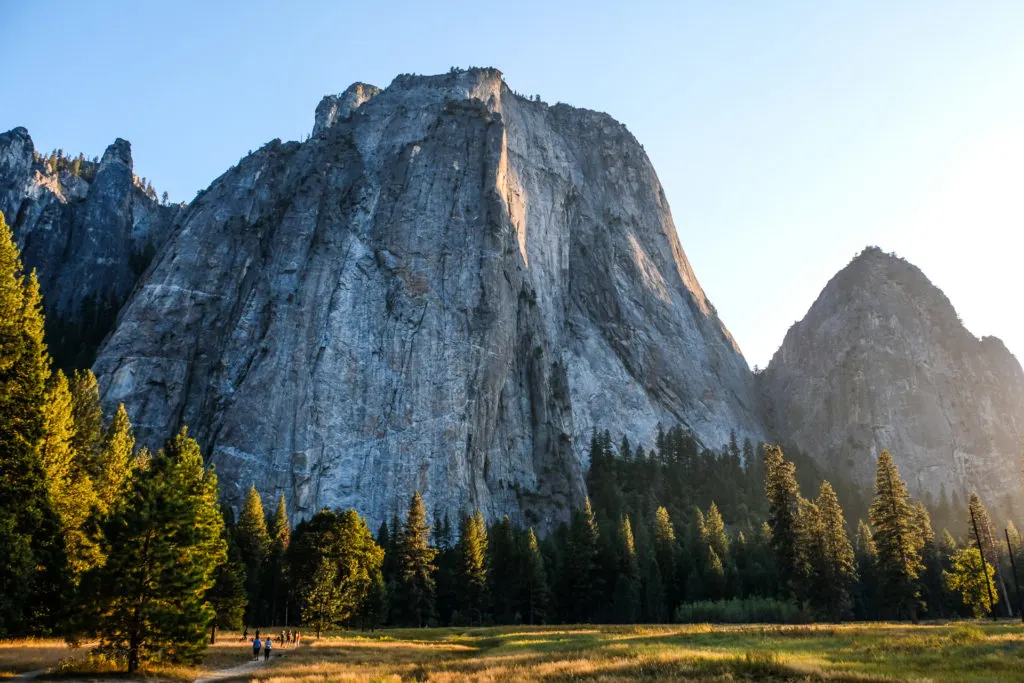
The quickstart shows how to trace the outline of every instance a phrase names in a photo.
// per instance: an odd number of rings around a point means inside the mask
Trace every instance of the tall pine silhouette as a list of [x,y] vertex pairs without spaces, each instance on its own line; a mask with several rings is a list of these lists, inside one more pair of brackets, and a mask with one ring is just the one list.
[[47,490],[41,450],[46,428],[45,403],[50,364],[43,338],[43,320],[38,283],[34,274],[24,275],[12,232],[0,213],[0,492],[0,586],[0,636],[46,631],[56,619],[65,596],[66,558],[64,544],[60,538],[59,519],[51,504]]
[[396,583],[397,606],[400,621],[411,626],[426,626],[434,616],[435,583],[434,576],[436,569],[434,562],[438,551],[429,545],[430,527],[427,522],[426,510],[420,495],[417,491],[411,499],[406,521],[398,542],[398,561]]
[[916,623],[920,606],[920,588],[918,579],[923,566],[920,554],[921,541],[916,512],[890,452],[882,450],[877,463],[874,498],[869,513],[871,523],[874,529],[873,537],[877,552],[877,561],[879,588],[882,605],[886,606],[891,616],[911,619]]
[[129,673],[150,661],[196,663],[206,645],[206,631],[216,613],[208,601],[208,592],[214,585],[216,568],[227,559],[221,512],[217,505],[217,479],[212,470],[205,470],[199,448],[184,429],[150,460],[149,466],[134,479],[125,497],[119,501],[104,528],[106,563],[94,576],[96,630],[100,637],[99,649],[115,656],[125,652]]

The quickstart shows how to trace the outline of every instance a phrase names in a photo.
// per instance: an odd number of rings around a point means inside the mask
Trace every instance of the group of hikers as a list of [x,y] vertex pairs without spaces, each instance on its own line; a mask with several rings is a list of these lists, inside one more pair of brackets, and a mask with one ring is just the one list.
[[[262,647],[265,662],[269,659],[274,646],[274,639],[268,635],[261,640],[260,631],[257,629],[252,640],[253,656],[253,661],[258,661]],[[286,630],[280,633],[277,641],[280,647],[286,647],[290,645],[297,648],[301,641],[301,635],[298,631]],[[247,626],[242,635],[242,640],[245,641],[249,640]]]

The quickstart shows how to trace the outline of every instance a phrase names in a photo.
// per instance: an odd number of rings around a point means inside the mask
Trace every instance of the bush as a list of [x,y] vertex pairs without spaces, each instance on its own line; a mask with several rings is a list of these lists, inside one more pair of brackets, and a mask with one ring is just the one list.
[[731,600],[705,601],[681,604],[675,612],[675,621],[679,623],[781,623],[785,624],[806,623],[810,621],[809,615],[799,606],[794,603],[767,598],[751,598],[743,599],[735,598]]
[[966,645],[981,641],[985,639],[986,635],[982,629],[977,626],[968,624],[961,624],[952,629],[948,637],[949,641],[955,645]]

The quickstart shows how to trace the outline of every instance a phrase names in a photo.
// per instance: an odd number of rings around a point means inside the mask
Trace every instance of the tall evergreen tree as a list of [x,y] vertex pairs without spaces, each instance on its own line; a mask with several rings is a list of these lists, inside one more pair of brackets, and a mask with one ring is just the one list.
[[945,587],[942,577],[942,565],[941,558],[929,512],[924,503],[916,502],[915,507],[916,522],[920,544],[920,551],[923,565],[920,578],[922,601],[927,614],[931,617],[938,617],[945,616],[943,612]]
[[707,513],[704,518],[705,542],[712,548],[723,563],[728,563],[730,554],[730,542],[725,528],[724,521],[715,502],[712,501]]
[[[471,625],[483,624],[487,598],[487,555],[488,541],[485,523],[481,512],[477,510],[475,514],[465,518],[462,525],[458,547],[459,565],[459,581],[461,589],[461,610]],[[511,587],[500,587],[505,591]]]
[[869,512],[870,520],[874,530],[873,536],[878,555],[879,585],[882,601],[896,617],[908,617],[916,623],[920,606],[920,594],[919,577],[923,567],[920,553],[921,541],[917,515],[905,485],[889,452],[882,450],[877,463],[874,499]]
[[49,383],[44,408],[45,432],[41,451],[50,499],[59,519],[72,580],[76,582],[83,572],[99,564],[102,559],[99,546],[85,527],[96,498],[92,483],[82,465],[82,460],[74,447],[75,427],[73,419],[72,397],[65,374],[58,370]]
[[499,623],[510,624],[523,617],[523,564],[521,556],[521,544],[516,530],[506,514],[501,521],[492,526],[487,539],[488,558],[487,567],[488,592],[495,620]]
[[285,624],[287,620],[287,606],[289,599],[285,556],[290,540],[291,529],[287,513],[286,497],[281,493],[276,509],[270,519],[269,533],[269,548],[263,580],[264,592],[264,603],[269,606],[269,623]]
[[213,578],[213,584],[206,595],[215,616],[211,619],[210,634],[210,644],[216,644],[217,629],[237,629],[242,627],[246,604],[245,577],[245,570],[240,551],[234,539],[234,526],[229,509],[221,508],[224,524],[222,536],[226,549],[226,560],[216,568]]
[[90,369],[75,370],[69,381],[72,398],[72,408],[74,428],[73,446],[90,478],[95,480],[98,475],[97,459],[103,440],[103,421],[97,379]]
[[641,585],[639,564],[637,556],[632,528],[629,516],[625,515],[621,520],[618,531],[618,571],[612,599],[612,612],[614,620],[619,623],[635,623],[639,620],[641,611]]
[[781,447],[766,445],[764,461],[765,473],[765,489],[768,502],[768,523],[771,530],[771,546],[775,556],[780,582],[785,592],[793,596],[799,592],[801,547],[800,542],[799,517],[800,497],[799,488],[796,480],[794,463],[785,461]]
[[340,621],[344,605],[338,578],[338,565],[326,557],[319,557],[315,569],[308,579],[303,582],[303,587],[300,593],[304,621],[315,629],[316,637],[319,641],[323,631]]
[[[985,560],[994,568],[995,584],[998,584],[1001,594],[1007,595],[1006,585],[1002,575],[1000,559],[1001,555],[999,542],[990,516],[986,508],[976,493],[971,492],[968,503],[969,513],[973,513],[973,524],[969,515],[968,520],[969,534],[973,537],[975,523],[977,527],[978,537],[975,541],[980,543]],[[1010,601],[1004,601],[1008,616],[1012,615]]]
[[[363,619],[369,611],[368,605],[380,577],[385,552],[376,544],[363,518],[354,510],[348,510],[339,514],[325,509],[298,526],[288,548],[289,575],[295,577],[297,591],[301,600],[303,620],[321,629],[337,623],[350,624]],[[328,592],[321,583],[329,577],[334,583],[334,588]],[[323,561],[329,562],[330,567],[321,567]]]
[[246,623],[260,626],[269,616],[262,601],[261,588],[270,547],[270,538],[267,528],[261,497],[253,484],[247,494],[236,525],[236,539],[246,571],[246,590],[247,596]]
[[104,526],[106,564],[95,571],[95,581],[89,584],[95,592],[96,625],[100,638],[100,650],[110,654],[127,653],[128,671],[133,672],[148,661],[196,662],[206,645],[206,631],[215,614],[206,597],[214,583],[215,569],[226,560],[226,544],[223,538],[223,519],[217,505],[217,479],[213,471],[204,469],[199,447],[184,428],[152,460],[144,473],[134,478],[130,489]]
[[855,554],[846,532],[843,514],[837,495],[829,482],[823,481],[814,508],[817,514],[813,525],[814,533],[811,540],[812,572],[812,599],[821,612],[832,621],[839,621],[848,615],[853,606],[852,591],[857,579]]
[[566,561],[568,597],[573,620],[578,623],[589,623],[602,606],[598,559],[599,529],[589,499],[586,499],[584,508],[574,511],[569,531],[568,545],[566,551]]
[[0,492],[0,586],[0,636],[45,631],[58,613],[66,590],[66,559],[59,521],[48,496],[41,452],[46,427],[44,409],[50,364],[43,338],[43,320],[38,283],[33,273],[25,277],[11,230],[0,213]]
[[396,597],[402,623],[413,626],[426,626],[434,616],[435,583],[434,576],[436,569],[434,562],[438,551],[429,545],[430,527],[427,523],[426,510],[420,495],[417,491],[411,499],[406,521],[399,540]]
[[[668,511],[665,507],[661,506],[655,511],[654,534],[654,546],[657,571],[657,578],[649,574],[648,581],[648,604],[651,618],[658,622],[665,622],[671,619],[676,607],[682,599],[683,588],[679,580],[678,571],[679,546],[677,541],[674,527]],[[654,598],[660,592],[664,598],[663,602],[659,605]],[[659,583],[661,590],[656,590]]]
[[111,509],[124,492],[135,468],[139,465],[139,461],[133,456],[134,444],[134,437],[131,424],[123,404],[120,404],[103,437],[92,475],[100,509],[105,513]]
[[877,550],[870,527],[863,520],[859,520],[857,530],[855,545],[855,554],[859,579],[854,600],[855,615],[860,619],[876,619],[879,613],[879,608],[877,596],[878,583],[877,578]]
[[527,622],[532,625],[545,622],[549,604],[549,596],[548,579],[542,554],[534,531],[531,527],[527,533],[522,576],[523,580],[524,616]]

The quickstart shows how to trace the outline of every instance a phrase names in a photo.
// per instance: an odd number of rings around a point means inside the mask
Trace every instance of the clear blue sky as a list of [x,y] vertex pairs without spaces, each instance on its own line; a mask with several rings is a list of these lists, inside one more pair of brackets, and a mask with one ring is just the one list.
[[324,93],[339,92],[357,79],[385,87],[398,72],[441,73],[453,65],[497,66],[515,90],[610,113],[629,127],[650,154],[669,198],[681,240],[708,295],[753,364],[766,365],[789,326],[803,315],[828,279],[868,244],[908,257],[946,292],[974,334],[999,336],[1024,360],[1024,5],[1024,1],[778,2],[416,2],[20,2],[0,0],[0,34],[6,59],[0,74],[0,129],[26,125],[40,149],[97,155],[118,135],[132,141],[136,172],[176,200],[187,200],[248,152],[273,138],[300,139],[312,128],[314,107]]

